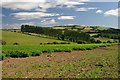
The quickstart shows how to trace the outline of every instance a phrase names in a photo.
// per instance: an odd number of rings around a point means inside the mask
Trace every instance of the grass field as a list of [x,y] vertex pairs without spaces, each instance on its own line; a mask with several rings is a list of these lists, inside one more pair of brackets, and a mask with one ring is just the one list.
[[[95,38],[95,40],[99,40],[103,42],[111,41],[112,43],[114,40],[115,39],[103,38]],[[117,41],[118,41],[118,40],[117,39]]]
[[5,41],[6,41],[7,45],[12,45],[14,43],[19,43],[21,45],[25,45],[29,44],[27,45],[34,44],[38,44],[42,43],[53,42],[57,41],[58,42],[62,42],[59,40],[51,39],[39,37],[33,36],[28,35],[20,33],[8,31],[2,31],[2,40]]
[[10,58],[3,60],[3,78],[118,78],[118,46],[111,46],[109,47],[105,47],[99,48],[92,50],[81,51],[63,52],[47,54],[42,54],[42,55],[37,57],[19,58]]

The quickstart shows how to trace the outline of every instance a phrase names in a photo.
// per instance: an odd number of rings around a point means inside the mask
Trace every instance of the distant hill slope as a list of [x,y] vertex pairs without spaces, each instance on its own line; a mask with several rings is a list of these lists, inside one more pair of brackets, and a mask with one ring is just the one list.
[[6,31],[2,31],[2,39],[4,42],[5,40],[7,44],[11,44],[16,43],[23,44],[27,45],[25,44],[38,44],[39,45],[41,43],[53,42],[58,41],[56,42],[60,42],[62,41],[53,39],[45,38],[34,36],[29,35],[16,32]]

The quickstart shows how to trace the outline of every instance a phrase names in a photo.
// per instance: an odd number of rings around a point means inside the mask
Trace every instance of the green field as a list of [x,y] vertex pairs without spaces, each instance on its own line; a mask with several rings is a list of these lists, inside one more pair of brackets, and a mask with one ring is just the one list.
[[[3,31],[2,33],[3,37],[2,40],[7,42],[6,43],[8,44],[0,46],[0,49],[2,49],[3,65],[3,78],[32,78],[44,78],[42,77],[49,78],[95,78],[117,78],[118,75],[117,70],[118,70],[117,65],[118,46],[110,44],[106,43],[102,43],[96,44],[97,43],[91,44],[79,44],[75,43],[67,44],[39,44],[41,43],[56,42],[54,41],[61,42],[60,40],[45,38],[29,35],[21,33],[8,31]],[[13,43],[19,43],[19,45],[13,45]],[[44,54],[47,53],[49,54]],[[1,53],[0,56],[1,58]]]
[[69,53],[69,52],[59,53],[53,54],[55,53],[48,54],[44,54],[40,56],[36,57],[20,58],[10,58],[3,60],[3,78],[118,78],[118,46],[111,46],[109,47],[96,49],[92,50],[80,51],[74,51]]
[[[111,41],[112,43],[114,40],[115,39],[103,38],[95,38],[95,40],[99,40],[103,42]],[[117,39],[117,41],[118,41],[118,40]]]
[[[2,33],[3,37],[2,40],[6,42],[6,45],[3,45],[2,48],[2,54],[3,52],[2,56],[5,57],[25,57],[34,56],[38,56],[43,53],[61,52],[70,52],[74,50],[91,50],[95,48],[102,47],[106,47],[107,45],[111,45],[109,44],[78,44],[74,43],[68,44],[44,44],[40,45],[40,43],[45,43],[57,41],[55,42],[62,42],[59,40],[51,39],[39,37],[25,34],[16,32],[6,31],[2,31],[3,35]],[[19,45],[13,45],[13,43],[19,43]]]
[[[80,44],[82,45],[76,44],[59,44],[53,45],[49,44],[51,45],[6,45],[2,47],[3,55],[7,57],[23,57],[34,56],[38,56],[43,53],[47,53],[58,52],[71,52],[73,50],[89,50],[100,47],[105,47],[111,44]],[[22,54],[24,55],[19,55]]]
[[15,32],[7,31],[2,31],[2,40],[7,42],[5,43],[8,45],[12,45],[14,43],[19,43],[21,45],[25,45],[29,44],[27,45],[34,44],[38,44],[42,43],[53,42],[57,41],[58,42],[62,42],[59,40],[52,39],[46,38],[38,37],[25,34]]

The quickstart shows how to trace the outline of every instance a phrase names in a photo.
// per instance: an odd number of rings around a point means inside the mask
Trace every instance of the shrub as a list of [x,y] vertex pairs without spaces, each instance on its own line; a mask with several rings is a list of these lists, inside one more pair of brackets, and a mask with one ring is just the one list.
[[9,56],[14,58],[23,57],[28,57],[29,55],[27,53],[18,51],[13,51],[11,52],[10,52]]
[[31,56],[40,56],[41,52],[32,52]]
[[48,42],[47,44],[53,44],[49,42]]
[[93,39],[90,39],[91,44],[92,43],[95,43],[95,39],[91,38]]
[[1,53],[0,54],[0,61],[4,59],[5,58],[5,54]]
[[107,42],[108,43],[112,43],[109,39]]
[[57,42],[53,42],[53,44],[60,44]]
[[59,44],[70,44],[70,42],[62,42]]
[[43,53],[51,53],[55,51],[51,50],[47,49],[49,50],[45,50],[41,52]]
[[43,43],[40,43],[41,46]]
[[97,40],[96,43],[103,43],[99,40]]
[[13,31],[16,32],[16,30]]
[[107,42],[102,42],[105,43]]
[[6,41],[0,40],[0,42],[2,45],[6,45]]
[[82,40],[78,40],[77,43],[80,44],[86,44],[87,42]]
[[54,52],[64,52],[64,50],[60,49],[54,49]]
[[73,50],[69,49],[65,49],[67,50],[64,50],[64,52],[71,52]]
[[13,43],[13,45],[19,45],[19,43]]

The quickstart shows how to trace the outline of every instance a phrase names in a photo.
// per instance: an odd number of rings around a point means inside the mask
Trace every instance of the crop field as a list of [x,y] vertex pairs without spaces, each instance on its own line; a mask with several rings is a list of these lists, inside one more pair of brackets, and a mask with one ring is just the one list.
[[[3,78],[117,78],[118,76],[118,61],[118,46],[113,44],[118,44],[116,43],[101,43],[83,44],[79,44],[72,42],[69,43],[69,44],[64,41],[46,38],[39,37],[31,35],[24,34],[16,32],[7,31],[3,31],[2,34],[3,36],[2,40],[6,42],[6,44],[1,46],[0,47],[1,52],[2,50],[2,54],[0,54],[0,57],[3,58],[3,62],[2,60],[3,66],[3,75],[2,73]],[[16,43],[20,43],[16,45],[13,44]],[[56,42],[58,43],[53,43]]]
[[91,50],[95,48],[101,47],[105,47],[111,45],[109,44],[58,44],[54,45],[51,44],[47,45],[6,45],[2,46],[3,57],[4,56],[9,57],[23,57],[34,56],[38,56],[43,53],[47,53],[58,52],[71,52],[73,50]]
[[12,45],[14,43],[19,43],[20,45],[24,45],[29,44],[27,45],[34,44],[38,44],[42,43],[53,42],[57,41],[58,42],[62,42],[59,40],[51,39],[39,37],[29,35],[15,32],[7,31],[2,31],[2,40],[7,42],[5,43],[8,45]]
[[118,78],[118,47],[117,45],[113,45],[115,46],[103,47],[91,50],[80,51],[64,52],[57,52],[49,54],[43,54],[40,56],[35,57],[19,58],[8,58],[4,60],[3,61],[3,78]]

